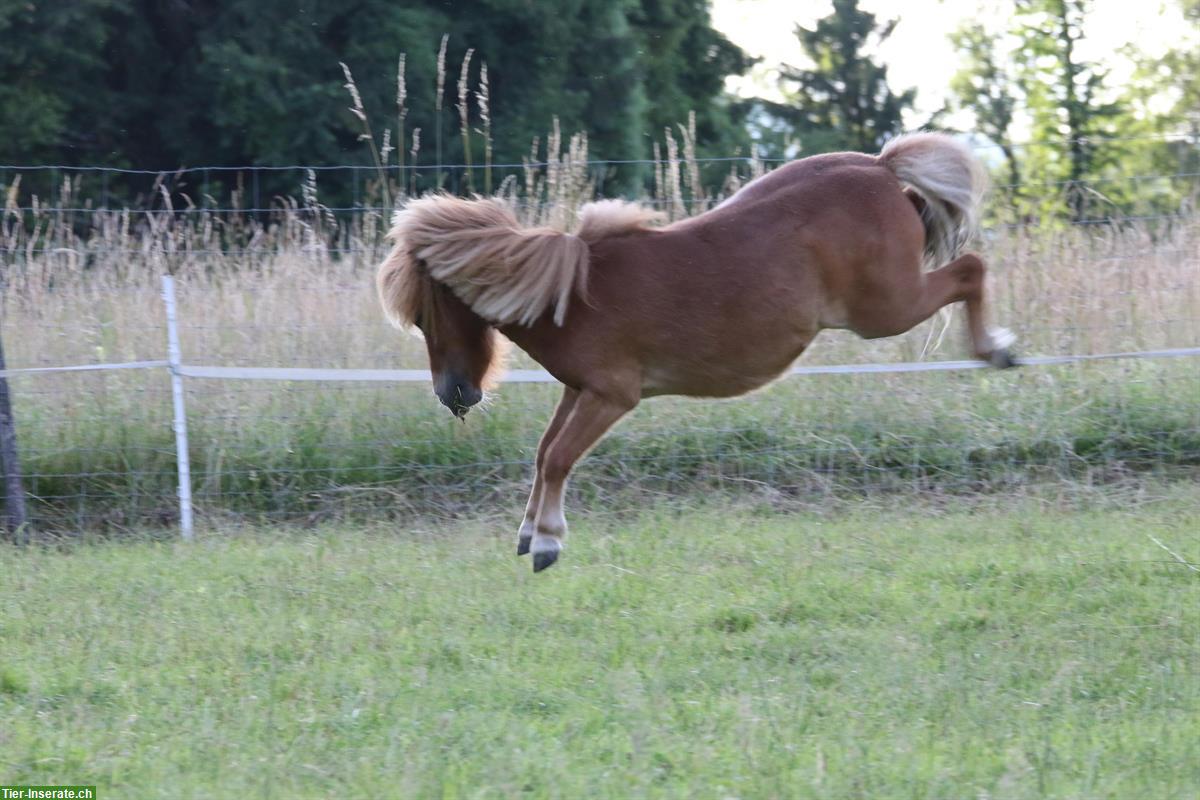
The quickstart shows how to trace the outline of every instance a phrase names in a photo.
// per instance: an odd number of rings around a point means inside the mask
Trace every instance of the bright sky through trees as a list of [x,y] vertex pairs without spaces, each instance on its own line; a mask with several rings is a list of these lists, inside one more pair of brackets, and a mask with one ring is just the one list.
[[[1012,3],[987,0],[862,0],[859,6],[883,19],[899,17],[901,22],[879,53],[889,69],[889,81],[896,90],[917,86],[916,111],[909,123],[918,124],[943,104],[950,78],[960,64],[946,35],[964,22],[978,21],[993,29],[1003,26]],[[739,94],[778,97],[774,67],[781,62],[797,63],[802,57],[793,29],[797,23],[807,27],[833,10],[830,0],[713,0],[713,25],[750,54],[764,59],[747,77],[730,77],[726,87]],[[1155,55],[1180,42],[1181,33],[1187,30],[1177,4],[1160,0],[1133,4],[1125,0],[1095,0],[1089,20],[1082,59],[1104,61],[1112,70],[1113,83],[1127,77],[1133,66],[1126,60],[1115,55],[1123,45],[1132,44],[1145,53]]]

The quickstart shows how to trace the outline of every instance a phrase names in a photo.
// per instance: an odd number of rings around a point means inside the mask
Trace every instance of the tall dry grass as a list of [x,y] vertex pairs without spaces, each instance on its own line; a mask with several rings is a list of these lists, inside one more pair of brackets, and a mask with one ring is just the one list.
[[[384,252],[385,214],[374,210],[336,216],[322,208],[310,186],[300,201],[283,200],[269,216],[199,210],[95,211],[81,221],[47,206],[31,212],[6,211],[0,224],[0,244],[4,251],[3,331],[10,362],[24,367],[160,358],[162,316],[157,296],[161,274],[177,276],[186,355],[193,362],[286,366],[420,366],[424,352],[414,338],[399,336],[385,325],[376,307],[370,276]],[[1019,333],[1022,352],[1045,354],[1092,353],[1180,346],[1200,341],[1200,222],[1193,218],[1156,231],[1142,224],[1123,228],[1079,227],[1042,231],[1026,227],[989,229],[979,247],[989,265],[993,319]],[[528,168],[523,182],[509,181],[501,189],[528,223],[568,226],[580,204],[593,198],[594,177],[586,167],[586,142],[581,136],[565,141],[556,129],[548,137],[546,167]],[[815,363],[963,358],[960,310],[951,309],[901,337],[872,342],[826,332],[806,358]],[[685,165],[650,201],[677,212]],[[702,207],[722,199],[716,191],[697,204]],[[54,205],[73,201],[67,185]]]

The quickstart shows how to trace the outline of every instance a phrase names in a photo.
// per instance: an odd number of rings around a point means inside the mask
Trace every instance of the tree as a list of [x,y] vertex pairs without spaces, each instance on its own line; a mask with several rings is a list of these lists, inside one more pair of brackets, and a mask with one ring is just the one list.
[[737,146],[745,144],[744,116],[737,105],[722,95],[726,76],[743,74],[753,63],[744,52],[712,27],[708,0],[640,0],[630,17],[640,55],[641,74],[647,97],[654,100],[648,106],[640,151],[648,154],[652,142],[659,140],[664,129],[686,122],[690,112],[695,112],[697,132],[702,154],[729,155]]
[[[1194,174],[1200,167],[1200,49],[1196,46],[1200,37],[1200,0],[1179,0],[1180,11],[1190,28],[1190,40],[1186,45],[1172,49],[1159,58],[1134,57],[1138,64],[1137,74],[1130,86],[1131,101],[1145,117],[1153,120],[1151,127],[1154,133],[1167,136],[1157,154],[1157,169]],[[1150,105],[1164,97],[1173,99],[1171,106],[1163,113],[1156,114]],[[1185,131],[1189,134],[1186,140],[1177,139],[1173,135]]]
[[[592,156],[604,159],[645,159],[664,126],[685,122],[691,109],[697,110],[698,134],[724,148],[740,134],[735,119],[717,102],[725,76],[749,65],[741,51],[712,29],[705,0],[413,0],[356,0],[350,4],[307,0],[76,0],[60,3],[0,0],[0,118],[6,122],[0,155],[5,163],[104,164],[166,170],[200,164],[251,165],[363,163],[360,123],[349,111],[340,61],[349,65],[377,135],[390,127],[391,142],[398,141],[397,58],[405,53],[406,102],[405,143],[415,128],[422,128],[421,164],[429,165],[437,143],[445,163],[482,160],[480,136],[459,136],[457,77],[468,48],[474,49],[467,71],[469,127],[480,124],[476,91],[486,62],[495,162],[518,163],[558,119],[564,132],[587,131]],[[610,175],[616,189],[634,189],[638,174]],[[288,174],[289,185],[263,186],[264,192],[296,192],[297,175]],[[438,79],[438,46],[446,34],[445,78]],[[335,176],[322,175],[323,195]]]
[[[528,3],[521,0],[495,0],[479,3],[478,14],[466,14],[450,37],[460,51],[468,46],[475,48],[477,60],[488,64],[497,158],[518,163],[536,136],[544,139],[556,118],[566,132],[585,131],[589,136],[589,154],[596,159],[628,160],[639,158],[648,149],[641,144],[649,110],[639,38],[633,23],[638,7],[637,0],[551,0],[545,3]],[[631,189],[637,174],[628,168],[613,176],[610,190]]]
[[0,163],[22,163],[67,160],[76,152],[105,152],[110,145],[111,127],[103,111],[107,102],[102,88],[98,91],[94,76],[103,71],[112,15],[119,14],[128,3],[123,0],[81,0],[71,3],[34,3],[27,0],[0,0],[0,119],[4,119],[3,134],[0,138]]
[[[1194,47],[1188,47],[1171,51],[1164,60],[1164,65],[1173,79],[1172,84],[1178,91],[1178,99],[1171,113],[1190,127],[1196,145],[1200,145],[1200,50]],[[1185,18],[1192,26],[1193,44],[1200,35],[1200,0],[1179,0]]]
[[784,65],[779,79],[788,102],[771,107],[774,113],[792,124],[800,138],[803,149],[811,152],[840,149],[875,151],[889,138],[902,130],[902,113],[912,107],[916,92],[913,88],[897,94],[888,86],[886,66],[876,63],[869,54],[870,50],[888,39],[899,20],[878,23],[875,16],[860,9],[857,0],[833,0],[834,12],[819,20],[811,30],[797,25],[795,33],[811,66],[804,68]]
[[1021,171],[1011,132],[1020,99],[1020,93],[1010,65],[1006,64],[997,52],[996,37],[977,24],[964,26],[950,35],[951,42],[964,58],[964,66],[951,78],[950,87],[956,106],[972,111],[975,121],[975,130],[985,136],[999,148],[1005,158],[1012,199],[1016,202],[1021,181]]
[[[1123,54],[1142,64],[1136,78],[1119,88],[1107,85],[1107,70],[1100,64],[1078,58],[1090,9],[1089,0],[1014,0],[1012,24],[1005,30],[991,31],[968,25],[951,36],[965,63],[950,83],[957,106],[973,112],[976,128],[998,145],[1005,157],[1013,207],[1022,215],[1040,213],[1043,218],[1065,216],[1075,219],[1164,212],[1178,207],[1180,192],[1162,182],[1128,180],[1131,176],[1167,172],[1174,165],[1186,164],[1186,147],[1180,142],[1164,142],[1163,132],[1179,131],[1181,116],[1159,113],[1163,96],[1185,97],[1191,49],[1151,61],[1130,48]],[[1011,129],[1015,123],[1029,123],[1030,141],[1020,146],[1012,142]],[[1021,191],[1018,184],[1030,177],[1042,185],[1038,191]],[[1186,5],[1200,6],[1200,0],[1180,0]]]
[[1033,123],[1034,137],[1046,146],[1031,149],[1030,155],[1035,167],[1050,180],[1065,180],[1068,187],[1068,204],[1073,217],[1080,220],[1085,214],[1086,199],[1082,183],[1115,156],[1115,150],[1101,148],[1097,138],[1112,137],[1114,124],[1121,111],[1119,103],[1104,100],[1106,70],[1098,64],[1080,59],[1077,51],[1085,36],[1084,22],[1090,7],[1090,0],[1016,0],[1022,46],[1019,58],[1020,82]]

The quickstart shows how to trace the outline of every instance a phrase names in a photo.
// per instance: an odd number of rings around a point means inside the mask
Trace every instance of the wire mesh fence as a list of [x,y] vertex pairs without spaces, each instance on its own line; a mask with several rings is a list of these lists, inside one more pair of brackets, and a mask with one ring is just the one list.
[[[336,207],[286,200],[260,205],[149,210],[105,209],[67,197],[58,205],[23,204],[11,193],[3,229],[3,335],[10,370],[137,362],[156,365],[144,369],[9,374],[31,524],[43,531],[122,530],[178,523],[178,476],[160,275],[176,275],[183,363],[216,367],[386,370],[426,368],[423,343],[384,324],[373,295],[373,267],[383,255],[386,209],[375,205]],[[789,377],[747,398],[723,403],[661,397],[642,405],[580,466],[572,491],[602,506],[619,498],[706,491],[754,491],[784,498],[868,491],[995,491],[1046,479],[1100,483],[1142,472],[1184,470],[1200,464],[1200,370],[1196,358],[1130,358],[1037,366],[1015,371],[869,372],[870,365],[927,364],[965,357],[959,311],[947,310],[900,338],[867,342],[839,333],[823,333],[802,364],[859,366],[860,371]],[[502,384],[487,408],[460,425],[435,404],[427,383],[356,381],[348,374],[324,381],[185,378],[192,498],[201,523],[268,519],[313,521],[354,514],[461,513],[487,503],[520,505],[537,439],[558,395],[555,385],[523,382]],[[1054,224],[1034,219],[990,224],[979,245],[989,264],[994,319],[1018,332],[1022,354],[1045,356],[1145,353],[1200,346],[1200,220],[1185,201],[1167,214],[1132,205],[1124,213]],[[1152,176],[1184,198],[1194,195],[1195,174]],[[522,198],[535,211],[568,195],[544,188]],[[694,198],[684,191],[676,198],[656,194],[649,201],[690,212]],[[514,352],[512,369],[538,367]]]

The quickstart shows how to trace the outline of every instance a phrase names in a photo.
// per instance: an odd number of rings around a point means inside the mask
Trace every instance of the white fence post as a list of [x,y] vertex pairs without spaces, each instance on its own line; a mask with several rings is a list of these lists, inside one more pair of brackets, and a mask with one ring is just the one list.
[[175,289],[173,275],[162,275],[162,295],[166,312],[168,340],[168,365],[171,377],[174,412],[174,429],[176,445],[178,472],[178,492],[182,538],[186,541],[193,540],[193,514],[187,424],[185,408],[181,367],[181,353],[177,323]]

